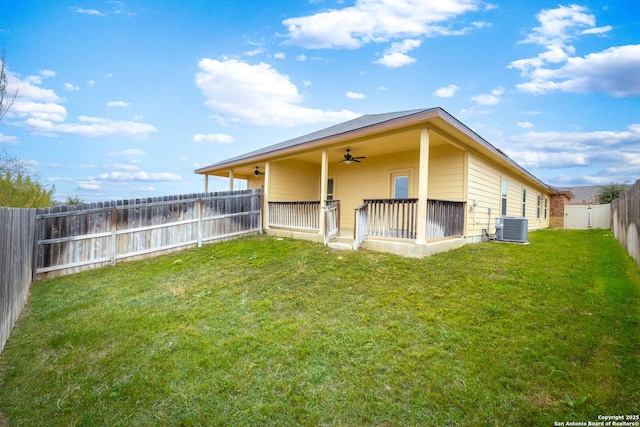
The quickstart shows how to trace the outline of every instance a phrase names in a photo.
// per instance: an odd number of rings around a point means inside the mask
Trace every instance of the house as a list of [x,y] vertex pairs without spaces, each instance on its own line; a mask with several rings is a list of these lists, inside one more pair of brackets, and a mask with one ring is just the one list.
[[599,204],[599,194],[601,190],[602,186],[598,185],[591,186],[586,186],[564,187],[558,189],[561,191],[567,191],[571,192],[574,196],[570,203],[572,205],[595,205]]
[[527,219],[529,231],[549,227],[549,199],[558,192],[535,177],[499,150],[441,108],[432,108],[367,115],[195,170],[204,176],[206,192],[210,176],[227,177],[232,191],[234,179],[246,180],[248,189],[260,188],[264,190],[264,227],[267,234],[307,239],[333,245],[342,242],[354,248],[360,247],[415,257],[420,257],[481,241],[485,235],[495,233],[495,219],[502,216],[523,217]]

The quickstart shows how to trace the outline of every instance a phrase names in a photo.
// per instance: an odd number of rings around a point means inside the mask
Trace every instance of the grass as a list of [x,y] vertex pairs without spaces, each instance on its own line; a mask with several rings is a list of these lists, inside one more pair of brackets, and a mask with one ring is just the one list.
[[640,393],[640,269],[606,230],[570,231],[546,230],[530,233],[530,245],[486,243],[419,260],[369,252],[336,252],[314,243],[257,236],[36,283],[28,305],[0,358],[0,410],[9,426],[138,425],[300,425],[389,426],[428,425],[553,425],[554,421],[596,421],[599,414],[638,414]]

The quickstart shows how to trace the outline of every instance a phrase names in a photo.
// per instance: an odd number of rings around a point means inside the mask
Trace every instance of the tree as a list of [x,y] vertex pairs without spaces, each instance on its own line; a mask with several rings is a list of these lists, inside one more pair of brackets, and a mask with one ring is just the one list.
[[53,198],[54,187],[47,189],[38,182],[33,180],[28,176],[19,175],[15,176],[9,173],[0,176],[0,206],[24,208],[35,208],[48,207],[53,205]]
[[5,53],[3,49],[0,53],[0,122],[9,110],[13,105],[17,97],[18,90],[16,89],[14,93],[7,92],[8,86],[8,79],[6,70]]
[[613,183],[601,187],[597,195],[598,201],[602,204],[606,204],[610,203],[616,199],[625,192],[628,188],[628,184],[618,184]]
[[39,182],[39,176],[30,169],[27,163],[7,154],[5,151],[0,154],[0,206],[9,207],[29,208],[48,207],[54,205],[53,198],[53,194],[55,190],[54,185],[49,188]]

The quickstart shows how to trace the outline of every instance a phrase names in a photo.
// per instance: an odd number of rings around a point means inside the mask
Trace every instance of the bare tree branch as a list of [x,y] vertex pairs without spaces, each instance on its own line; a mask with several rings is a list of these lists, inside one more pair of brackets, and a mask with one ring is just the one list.
[[18,94],[18,88],[12,93],[7,92],[8,83],[8,79],[6,71],[5,60],[5,53],[3,49],[0,53],[0,122],[3,119],[7,112],[8,112],[15,102]]

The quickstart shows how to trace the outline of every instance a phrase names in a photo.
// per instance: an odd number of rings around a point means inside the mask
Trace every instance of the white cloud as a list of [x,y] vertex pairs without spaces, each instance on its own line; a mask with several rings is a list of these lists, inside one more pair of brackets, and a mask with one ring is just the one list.
[[601,52],[589,54],[584,57],[578,57],[568,58],[565,64],[556,69],[538,68],[529,73],[530,81],[516,86],[519,90],[538,95],[557,90],[566,92],[579,93],[602,92],[616,98],[630,97],[640,95],[640,49],[640,45],[628,45],[617,47],[613,47]]
[[450,98],[454,96],[455,96],[455,94],[459,89],[459,87],[453,84],[450,84],[446,86],[438,89],[433,92],[433,95],[437,97],[444,98]]
[[471,99],[479,105],[497,105],[500,101],[500,97],[504,92],[504,87],[498,87],[494,89],[488,94],[480,94],[472,97]]
[[41,70],[39,71],[40,75],[46,78],[50,77],[54,77],[56,76],[56,72],[51,70],[48,70],[44,69],[46,70]]
[[121,101],[109,101],[107,104],[108,107],[129,107],[131,104],[127,102]]
[[77,13],[82,14],[97,16],[102,16],[102,17],[106,16],[106,15],[98,10],[94,9],[85,9],[77,7],[72,8],[72,10]]
[[279,52],[275,54],[274,53],[274,58],[277,59],[285,59],[285,55],[286,56],[284,52]]
[[4,135],[3,133],[0,133],[0,143],[3,144],[13,144],[17,143],[18,139],[17,137],[13,136]]
[[132,187],[133,192],[134,191],[147,192],[154,192],[156,191],[155,187],[151,186],[135,186],[137,187]]
[[297,62],[298,61],[303,62],[307,60],[307,56],[303,54],[301,54],[296,57]]
[[10,72],[6,74],[8,78],[7,84],[8,92],[13,93],[16,89],[19,95],[21,101],[28,100],[46,102],[62,102],[62,100],[52,89],[45,89],[33,84],[29,79],[22,80],[15,74]]
[[122,121],[115,121],[110,119],[94,117],[81,116],[77,119],[82,123],[54,123],[51,121],[38,118],[29,118],[24,123],[29,130],[34,133],[49,136],[54,136],[61,133],[66,134],[93,138],[102,137],[122,137],[145,138],[151,133],[157,132],[156,128],[150,124]]
[[[15,121],[11,124],[23,126],[33,133],[48,136],[55,136],[59,134],[79,135],[86,137],[120,137],[145,138],[157,130],[154,126],[144,123],[112,120],[107,118],[81,116],[77,117],[80,123],[65,123],[67,116],[67,109],[61,104],[63,100],[53,90],[41,88],[29,81],[20,79],[17,75],[8,72],[8,88],[17,87],[19,97],[7,114],[7,118],[24,119],[23,121]],[[117,101],[113,106],[124,106],[128,104]],[[47,75],[54,72],[43,70],[41,74]]]
[[288,76],[281,74],[265,62],[253,65],[233,59],[226,59],[222,61],[205,58],[199,62],[200,71],[196,76],[196,84],[203,92],[206,98],[205,105],[213,111],[220,122],[243,122],[255,125],[270,126],[292,126],[323,122],[338,122],[354,118],[359,115],[348,110],[336,111],[328,111],[301,106],[304,100],[297,87],[290,80]]
[[529,129],[535,127],[535,125],[527,121],[522,121],[517,123],[517,125],[521,128],[525,129]]
[[166,172],[162,173],[149,173],[144,171],[140,171],[135,173],[119,172],[115,172],[105,173],[98,176],[99,179],[110,181],[145,181],[154,182],[177,181],[182,180],[181,176],[174,173],[170,173]]
[[[437,1],[411,0],[358,0],[353,6],[321,12],[313,15],[292,18],[282,21],[288,32],[288,40],[284,43],[309,48],[358,48],[370,42],[388,41],[393,38],[444,35],[460,33],[446,25],[440,26],[435,24],[448,22],[465,13],[487,8],[481,0],[457,0]],[[473,28],[481,27],[480,23],[473,23]]]
[[580,36],[604,34],[611,30],[611,26],[596,27],[596,18],[586,7],[574,5],[542,10],[537,16],[540,25],[532,30],[523,43],[535,43],[544,46],[547,50],[533,57],[510,62],[509,68],[517,69],[527,81],[516,86],[521,91],[539,95],[558,90],[566,92],[579,93],[601,92],[617,98],[627,97],[640,95],[640,78],[637,71],[640,66],[640,45],[631,45],[612,47],[600,52],[587,54],[583,57],[576,56],[576,48],[569,43]]
[[137,171],[141,168],[135,165],[123,163],[111,163],[107,165],[110,168],[116,170]]
[[69,91],[77,91],[81,89],[79,87],[74,85],[70,83],[64,83],[63,85],[64,89],[68,90]]
[[384,56],[378,60],[373,62],[392,68],[395,68],[407,65],[416,62],[416,59],[409,56],[406,53],[420,46],[421,45],[421,41],[417,39],[407,39],[401,42],[396,42],[392,43],[391,47],[385,51]]
[[366,97],[364,94],[356,92],[354,92],[348,91],[350,92],[346,92],[345,96],[351,99],[365,99]]
[[248,56],[255,56],[263,53],[264,52],[264,48],[259,47],[249,51],[245,52],[245,55]]
[[32,118],[54,122],[62,122],[66,119],[67,111],[65,107],[56,103],[49,102],[45,103],[30,101],[17,100],[7,114],[8,117],[28,118]]
[[128,150],[124,150],[117,152],[108,152],[107,155],[110,156],[142,156],[146,155],[146,151],[139,149],[126,149]]
[[197,143],[229,144],[234,142],[234,138],[229,135],[218,133],[213,134],[195,134],[193,137],[193,141]]
[[[636,178],[640,169],[640,124],[631,124],[626,130],[618,131],[600,131],[578,132],[561,131],[557,132],[530,132],[509,138],[502,146],[509,156],[524,167],[532,171],[574,168],[573,178],[580,175],[579,170],[589,170],[582,175],[591,177],[588,182],[598,183],[621,182]],[[549,172],[550,175],[557,177],[556,173]]]

